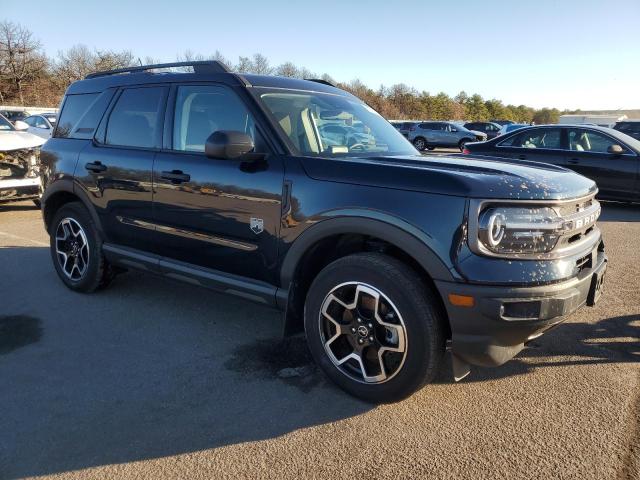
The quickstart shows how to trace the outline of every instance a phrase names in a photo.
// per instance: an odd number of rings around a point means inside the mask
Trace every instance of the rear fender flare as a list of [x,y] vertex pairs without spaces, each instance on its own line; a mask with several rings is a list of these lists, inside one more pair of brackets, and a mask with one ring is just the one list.
[[78,199],[85,207],[89,213],[98,232],[103,239],[104,237],[104,232],[99,218],[90,200],[85,192],[80,188],[75,188],[74,180],[70,178],[61,178],[47,186],[41,198],[43,217],[47,231],[49,226],[46,222],[51,219],[48,210],[47,205],[54,198],[62,193],[67,193],[72,195]]

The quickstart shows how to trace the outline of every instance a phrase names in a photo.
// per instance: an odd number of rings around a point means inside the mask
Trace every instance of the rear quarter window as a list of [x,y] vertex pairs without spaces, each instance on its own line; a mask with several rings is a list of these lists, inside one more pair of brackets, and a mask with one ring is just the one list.
[[87,139],[93,138],[96,129],[113,95],[113,91],[108,90],[102,93],[96,93],[69,95],[65,99],[53,137],[60,138]]

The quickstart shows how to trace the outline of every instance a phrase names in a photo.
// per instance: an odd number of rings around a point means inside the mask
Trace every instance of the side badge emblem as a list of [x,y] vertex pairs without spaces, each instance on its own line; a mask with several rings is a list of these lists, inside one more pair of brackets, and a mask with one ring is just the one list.
[[250,229],[254,232],[252,233],[258,234],[262,233],[264,229],[264,223],[263,219],[251,217],[250,222]]

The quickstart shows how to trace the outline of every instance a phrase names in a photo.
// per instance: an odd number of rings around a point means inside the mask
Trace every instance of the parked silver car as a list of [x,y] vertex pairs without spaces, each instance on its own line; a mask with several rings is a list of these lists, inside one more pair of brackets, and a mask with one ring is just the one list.
[[47,139],[51,137],[55,124],[58,115],[54,113],[43,113],[29,116],[23,120],[29,127],[27,131],[42,138]]
[[464,126],[451,122],[437,121],[419,122],[409,134],[408,138],[418,150],[422,151],[426,149],[432,150],[438,147],[456,147],[463,151],[465,144],[469,142],[486,141],[487,137],[486,133],[468,130]]

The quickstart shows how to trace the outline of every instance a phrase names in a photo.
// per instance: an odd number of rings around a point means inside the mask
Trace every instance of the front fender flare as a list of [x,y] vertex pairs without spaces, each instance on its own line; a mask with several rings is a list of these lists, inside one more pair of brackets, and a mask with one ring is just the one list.
[[376,213],[376,219],[371,218],[372,212],[351,212],[346,216],[339,216],[320,221],[308,228],[292,243],[283,260],[280,273],[281,288],[287,289],[294,277],[300,261],[309,248],[324,238],[339,234],[356,233],[376,237],[397,247],[414,259],[433,279],[454,281],[451,272],[444,262],[435,252],[431,246],[433,242],[429,235],[410,224],[395,217]]

